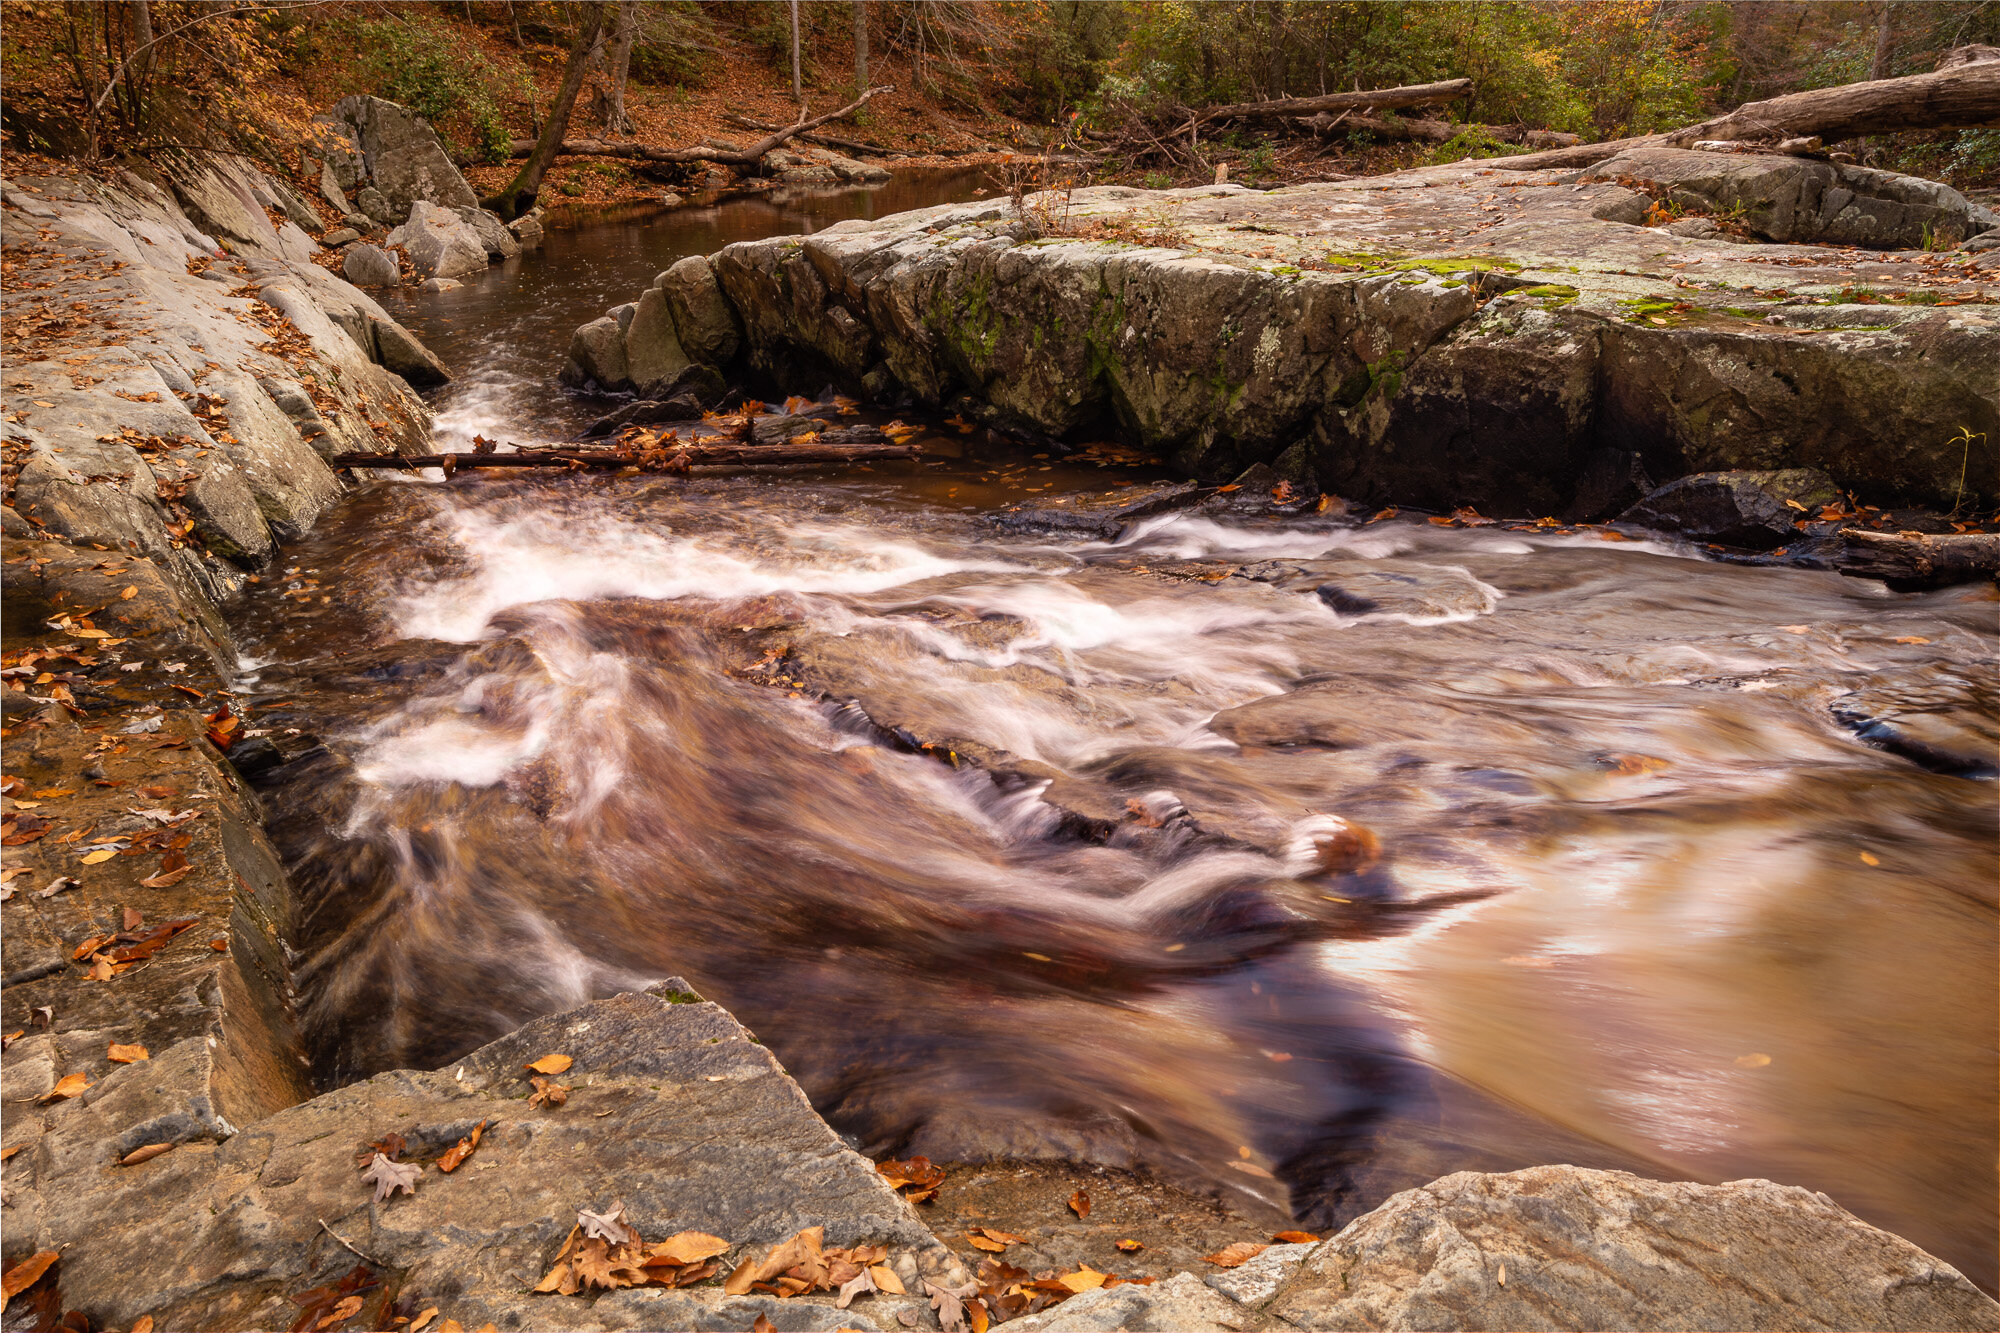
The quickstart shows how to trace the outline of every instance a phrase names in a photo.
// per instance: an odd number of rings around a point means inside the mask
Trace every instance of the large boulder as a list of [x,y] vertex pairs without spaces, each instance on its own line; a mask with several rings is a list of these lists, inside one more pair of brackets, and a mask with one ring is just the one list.
[[1816,518],[1822,506],[1838,503],[1843,497],[1831,478],[1814,469],[1796,468],[1771,471],[1736,471],[1701,473],[1684,477],[1659,488],[1620,515],[1618,520],[1706,542],[1751,549],[1770,549],[1794,539],[1798,520]]
[[365,180],[386,199],[392,221],[407,217],[413,204],[421,200],[449,209],[478,206],[476,194],[451,162],[432,127],[420,117],[391,101],[357,94],[338,101],[328,114],[336,134],[345,129],[345,151],[338,147],[328,150],[327,162],[340,189],[355,189]]
[[578,328],[573,336],[568,359],[559,376],[561,382],[570,387],[620,393],[631,388],[623,334],[616,316],[608,315]]
[[539,206],[506,224],[507,230],[516,240],[523,252],[532,252],[541,248],[545,235],[545,230],[542,220],[545,211]]
[[[903,1287],[921,1294],[925,1280],[959,1288],[966,1271],[866,1159],[842,1143],[772,1056],[726,1013],[671,978],[646,994],[624,994],[536,1021],[436,1072],[391,1071],[238,1126],[169,1118],[176,1067],[204,1057],[214,1039],[196,1035],[138,1064],[103,1068],[88,1096],[9,1118],[9,1244],[27,1251],[63,1246],[63,1298],[117,1328],[149,1315],[163,1328],[284,1328],[300,1317],[295,1296],[348,1274],[357,1257],[325,1232],[396,1272],[399,1281],[364,1291],[364,1324],[387,1329],[396,1292],[417,1293],[465,1328],[750,1328],[761,1314],[787,1327],[936,1328],[923,1296],[871,1295],[838,1312],[831,1293],[796,1298],[730,1297],[714,1282],[678,1291],[655,1287],[571,1296],[534,1292],[584,1209],[603,1215],[623,1203],[625,1221],[650,1243],[689,1229],[722,1238],[731,1247],[720,1271],[816,1225],[828,1246],[883,1245]],[[359,1166],[391,1131],[403,1139],[402,1160],[417,1166],[414,1191],[373,1196]],[[555,1053],[568,1058],[566,1103],[531,1104],[528,1064]],[[486,1132],[468,1161],[445,1175],[436,1159],[481,1124]],[[156,1141],[180,1145],[138,1166],[117,1167],[117,1158]]]
[[678,339],[666,294],[657,286],[643,293],[625,331],[625,344],[628,378],[643,397],[656,397],[655,387],[673,379],[691,363]]
[[485,246],[488,258],[498,260],[517,257],[522,251],[521,243],[497,215],[480,208],[460,206],[451,210],[472,228]]
[[409,220],[389,234],[386,244],[402,247],[420,277],[455,277],[484,271],[488,263],[488,246],[473,226],[453,211],[420,200],[410,206]]
[[1947,185],[1897,173],[1788,155],[1700,151],[1650,147],[1630,150],[1606,160],[1590,174],[1595,179],[1645,181],[1662,190],[1668,203],[1728,215],[1769,241],[1901,249],[1952,244],[2000,225],[2000,219]]
[[371,322],[377,359],[382,366],[398,375],[415,388],[433,387],[449,382],[451,377],[441,361],[408,330],[394,320],[374,318]]
[[1714,1186],[1643,1179],[1626,1173],[1547,1165],[1507,1174],[1458,1173],[1396,1196],[1322,1245],[1262,1310],[1305,1329],[1713,1329],[2000,1330],[2000,1307],[1953,1268],[1898,1237],[1867,1225],[1822,1194],[1755,1179]]
[[342,275],[350,282],[362,287],[392,287],[400,284],[400,267],[392,254],[372,244],[362,243],[352,245],[343,252]]
[[655,284],[665,295],[682,349],[694,360],[718,365],[727,364],[738,352],[743,334],[732,304],[724,294],[706,257],[689,255],[656,277]]

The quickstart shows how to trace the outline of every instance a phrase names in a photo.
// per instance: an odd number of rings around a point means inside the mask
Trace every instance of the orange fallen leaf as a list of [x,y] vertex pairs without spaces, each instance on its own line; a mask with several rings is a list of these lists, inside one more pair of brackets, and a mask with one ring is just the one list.
[[1929,638],[1918,636],[1898,636],[1891,641],[1900,644],[1928,644],[1932,642]]
[[142,1315],[133,1325],[129,1333],[153,1333],[154,1327],[154,1321],[151,1315]]
[[60,1257],[57,1251],[42,1251],[6,1270],[0,1277],[0,1310],[4,1310],[7,1302],[38,1280]]
[[643,1266],[652,1267],[668,1264],[679,1265],[693,1264],[726,1253],[732,1244],[719,1237],[697,1231],[682,1231],[651,1247]]
[[440,1171],[447,1174],[453,1171],[466,1160],[477,1147],[488,1121],[483,1118],[470,1132],[439,1158],[438,1165]]
[[438,1307],[427,1307],[418,1314],[409,1326],[407,1333],[420,1333],[439,1312]]
[[752,1326],[752,1333],[775,1333],[775,1327],[766,1315],[759,1313]]
[[573,1061],[571,1057],[565,1054],[549,1054],[525,1066],[525,1068],[534,1072],[547,1075],[561,1074],[571,1068]]
[[906,1290],[900,1278],[888,1264],[871,1265],[868,1270],[880,1291],[891,1294],[901,1295],[906,1294]]
[[315,1327],[320,1330],[328,1329],[351,1318],[360,1311],[365,1299],[359,1295],[350,1295],[339,1301],[324,1318],[318,1321]]
[[554,1083],[551,1079],[541,1076],[535,1076],[530,1079],[535,1090],[528,1100],[530,1108],[545,1107],[558,1107],[565,1104],[572,1087]]
[[1872,867],[1880,866],[1881,862],[1879,858],[1870,852],[1864,851],[1859,853],[1859,859],[1864,863]]
[[1145,1249],[1143,1243],[1135,1239],[1122,1239],[1115,1242],[1115,1247],[1122,1252],[1132,1253]]
[[1080,1188],[1073,1193],[1067,1204],[1080,1219],[1087,1218],[1091,1208],[1091,1201],[1086,1191]]
[[166,871],[141,880],[142,887],[161,888],[171,887],[193,871],[193,865],[187,865],[171,871]]
[[138,591],[136,585],[131,585],[123,589],[120,594],[120,600],[130,600],[136,596]]
[[68,1074],[58,1081],[51,1091],[38,1099],[39,1104],[75,1097],[88,1087],[88,1081],[81,1072]]
[[1224,1268],[1236,1268],[1270,1248],[1267,1244],[1247,1242],[1237,1242],[1213,1254],[1202,1256],[1203,1261]]
[[145,1046],[136,1044],[124,1045],[113,1043],[108,1046],[107,1058],[111,1063],[128,1064],[149,1059],[149,1054]]
[[10,1159],[21,1151],[25,1145],[21,1144],[15,1144],[0,1150],[0,1162],[4,1162]]
[[1766,1067],[1772,1063],[1772,1057],[1766,1053],[1756,1052],[1736,1057],[1733,1063],[1740,1068],[1750,1069]]
[[753,1285],[795,1269],[800,1270],[798,1276],[815,1286],[827,1275],[827,1268],[822,1256],[824,1226],[816,1226],[802,1231],[771,1249],[762,1260],[747,1259],[732,1272],[723,1285],[725,1293],[734,1296],[746,1295]]
[[171,1151],[175,1145],[170,1143],[156,1143],[145,1145],[136,1149],[119,1159],[121,1165],[130,1166],[140,1164]]
[[1079,1293],[1104,1286],[1107,1275],[1091,1269],[1085,1264],[1075,1272],[1058,1276],[1056,1280],[1073,1293]]
[[992,1253],[998,1253],[1004,1251],[1006,1247],[1004,1243],[992,1240],[975,1231],[965,1233],[967,1239],[975,1248]]
[[1314,1233],[1292,1230],[1287,1230],[1275,1234],[1272,1239],[1274,1243],[1294,1244],[1303,1243],[1316,1243],[1322,1238]]

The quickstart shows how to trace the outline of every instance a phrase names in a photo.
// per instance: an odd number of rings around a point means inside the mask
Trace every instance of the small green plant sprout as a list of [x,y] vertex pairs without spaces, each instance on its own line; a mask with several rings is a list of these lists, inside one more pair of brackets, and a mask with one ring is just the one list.
[[1970,448],[1974,441],[1985,441],[1989,438],[1986,432],[1971,433],[1968,426],[1960,425],[1958,434],[1950,438],[1946,443],[1962,443],[1962,453],[1961,468],[1950,516],[1956,519],[1962,506],[1964,482],[1969,463]]

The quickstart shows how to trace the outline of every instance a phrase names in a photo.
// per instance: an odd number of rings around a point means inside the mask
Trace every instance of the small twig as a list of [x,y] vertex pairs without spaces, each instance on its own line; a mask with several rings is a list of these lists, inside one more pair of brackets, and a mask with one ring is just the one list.
[[360,1250],[330,1227],[323,1218],[318,1220],[320,1226],[334,1239],[344,1247],[365,1261],[383,1268],[388,1268],[392,1266]]

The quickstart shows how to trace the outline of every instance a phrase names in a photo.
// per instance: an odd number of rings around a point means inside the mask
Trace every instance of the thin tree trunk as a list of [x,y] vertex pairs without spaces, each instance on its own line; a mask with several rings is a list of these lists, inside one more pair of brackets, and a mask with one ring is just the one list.
[[604,10],[602,5],[593,3],[585,7],[584,23],[572,48],[556,100],[526,163],[517,175],[487,206],[504,219],[513,220],[534,203],[543,177],[556,155],[591,58],[596,50],[603,26]]
[[860,90],[869,87],[869,38],[867,5],[866,0],[852,0],[855,61],[856,90]]
[[610,133],[631,133],[633,128],[625,107],[625,97],[630,65],[630,59],[638,28],[637,0],[619,0],[619,25],[612,43],[611,69],[609,75],[610,86],[603,126]]
[[1894,6],[1891,0],[1880,0],[1878,25],[1875,46],[1869,72],[1869,80],[1880,80],[1887,77],[1893,48]]
[[131,22],[135,55],[126,82],[128,99],[131,105],[134,128],[141,128],[146,96],[149,88],[149,76],[153,67],[153,46],[154,40],[148,0],[131,0],[128,9]]
[[790,20],[792,75],[792,89],[795,102],[803,100],[801,68],[800,25],[799,16],[799,0],[789,0]]

